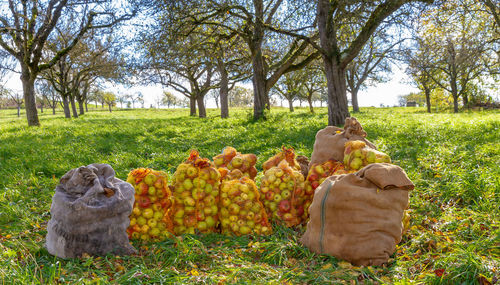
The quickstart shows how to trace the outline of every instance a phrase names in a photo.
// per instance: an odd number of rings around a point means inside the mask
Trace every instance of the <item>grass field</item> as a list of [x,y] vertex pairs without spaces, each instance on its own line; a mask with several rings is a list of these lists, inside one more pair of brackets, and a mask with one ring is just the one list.
[[64,260],[51,256],[43,247],[52,196],[59,179],[69,169],[96,162],[109,163],[116,171],[118,177],[124,179],[132,168],[149,167],[173,173],[176,166],[187,157],[191,148],[197,148],[202,156],[210,158],[221,152],[224,146],[230,145],[245,153],[255,153],[259,156],[258,167],[284,145],[294,147],[298,154],[311,156],[315,133],[327,123],[326,109],[319,109],[315,116],[300,108],[291,114],[284,109],[273,110],[268,120],[256,122],[251,120],[251,110],[231,110],[232,118],[224,120],[217,117],[217,110],[208,110],[208,119],[188,117],[187,110],[126,110],[112,112],[91,112],[77,119],[68,120],[59,115],[42,114],[40,128],[28,128],[25,117],[17,118],[15,110],[0,110],[0,284],[43,283],[69,282],[74,283],[249,283],[253,284],[272,283],[408,283],[488,284],[500,278],[500,115],[499,111],[427,114],[421,108],[368,108],[356,115],[368,133],[368,138],[405,170],[417,188],[411,192],[411,226],[387,266],[358,268],[329,256],[315,254],[297,243],[305,228],[287,229],[276,226],[272,236],[229,237],[215,234],[177,238],[158,243],[134,243],[139,255],[122,257],[111,256]]

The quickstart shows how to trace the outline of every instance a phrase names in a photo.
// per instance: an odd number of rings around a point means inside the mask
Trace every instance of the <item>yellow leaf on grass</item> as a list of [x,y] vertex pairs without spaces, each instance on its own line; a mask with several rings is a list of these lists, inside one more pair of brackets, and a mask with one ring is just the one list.
[[346,261],[342,261],[338,263],[338,265],[340,268],[347,269],[351,269],[354,267],[351,265],[352,264]]
[[199,272],[196,270],[194,269],[190,271],[191,275],[194,276],[199,276]]
[[321,269],[326,270],[332,268],[332,264],[330,263],[328,263],[324,265],[321,267]]

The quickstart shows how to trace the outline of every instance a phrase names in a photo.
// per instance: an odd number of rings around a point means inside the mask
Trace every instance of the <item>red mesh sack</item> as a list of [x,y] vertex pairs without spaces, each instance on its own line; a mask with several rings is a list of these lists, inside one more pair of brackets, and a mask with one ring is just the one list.
[[178,166],[173,178],[173,193],[175,204],[173,214],[174,233],[178,235],[187,233],[194,234],[198,232],[203,233],[215,232],[217,225],[219,190],[220,178],[220,174],[208,159],[204,158],[200,158],[197,150],[192,150],[188,159],[183,163]]
[[170,190],[168,186],[168,174],[162,171],[157,171],[147,168],[140,168],[134,170],[129,173],[127,180],[135,189],[135,200],[130,220],[130,225],[127,231],[130,239],[155,240],[160,240],[173,234],[173,225],[170,217],[173,206],[173,198]]

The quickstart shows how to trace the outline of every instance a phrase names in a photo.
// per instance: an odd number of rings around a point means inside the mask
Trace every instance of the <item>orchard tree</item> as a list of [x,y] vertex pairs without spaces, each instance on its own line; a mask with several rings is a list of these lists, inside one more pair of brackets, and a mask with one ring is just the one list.
[[287,100],[289,105],[289,111],[294,112],[293,102],[298,99],[299,99],[300,95],[303,91],[303,77],[302,79],[303,74],[299,72],[291,72],[284,75],[278,82],[274,87],[274,88],[279,96]]
[[[348,102],[346,94],[346,68],[358,55],[382,22],[386,20],[405,4],[412,2],[425,2],[432,3],[432,0],[413,0],[359,1],[343,1],[317,0],[317,23],[320,41],[320,45],[314,45],[320,51],[323,60],[328,90],[328,103],[329,125],[342,125],[346,118],[350,116],[348,109]],[[351,36],[345,37],[345,27],[353,22],[357,23],[358,27]]]
[[449,92],[453,98],[453,104],[454,112],[458,112],[458,99],[462,98],[464,107],[468,106],[469,98],[469,90],[474,81],[479,79],[483,76],[488,76],[491,66],[497,65],[499,60],[494,50],[494,42],[487,40],[493,32],[492,18],[486,13],[478,13],[478,2],[471,0],[450,0],[431,10],[421,19],[423,28],[417,39],[432,60],[428,64],[421,66],[423,71],[440,87]]
[[112,107],[115,106],[116,102],[116,97],[114,93],[107,91],[106,92],[102,92],[101,95],[103,102],[104,102],[108,105],[109,111],[110,112],[112,112]]
[[302,74],[302,78],[303,92],[299,93],[299,97],[302,98],[308,102],[309,108],[311,113],[314,113],[313,102],[321,99],[322,94],[326,94],[326,85],[324,73],[321,67],[319,60],[315,60],[314,62],[305,68],[299,71],[295,71]]
[[36,87],[36,91],[44,100],[47,104],[52,110],[52,114],[55,115],[56,113],[56,109],[58,105],[61,101],[60,100],[60,96],[52,87],[48,81],[42,80],[38,80],[35,86]]
[[[53,66],[75,46],[78,42],[89,30],[110,27],[126,19],[130,19],[134,12],[120,15],[112,6],[110,1],[90,1],[76,2],[65,0],[52,0],[48,1],[36,0],[18,1],[9,0],[8,5],[0,4],[0,47],[16,58],[21,70],[21,79],[23,87],[23,96],[25,101],[28,126],[40,126],[37,112],[34,88],[35,81],[40,72]],[[58,50],[52,57],[42,60],[42,55],[48,39],[53,36],[53,31],[59,27],[62,18],[72,18],[74,25],[72,36],[67,45]]]

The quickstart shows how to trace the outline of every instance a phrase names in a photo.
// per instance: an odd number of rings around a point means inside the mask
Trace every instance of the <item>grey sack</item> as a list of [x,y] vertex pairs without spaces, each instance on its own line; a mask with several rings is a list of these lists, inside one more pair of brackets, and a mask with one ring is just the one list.
[[84,253],[92,255],[103,255],[108,253],[119,254],[131,254],[137,251],[130,245],[126,230],[130,222],[129,217],[131,213],[134,201],[134,188],[130,184],[115,177],[115,171],[107,164],[92,164],[70,170],[62,177],[53,197],[51,208],[51,218],[47,227],[46,246],[50,254],[63,258],[70,258],[79,257]]

